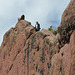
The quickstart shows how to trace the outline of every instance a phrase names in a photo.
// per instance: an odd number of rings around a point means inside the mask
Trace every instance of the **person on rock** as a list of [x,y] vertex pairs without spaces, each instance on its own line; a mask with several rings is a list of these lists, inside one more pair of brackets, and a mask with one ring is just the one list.
[[24,20],[25,19],[25,15],[22,15],[21,18],[21,20]]
[[42,28],[40,28],[40,25],[37,20],[35,27],[36,31],[38,31]]
[[25,15],[22,15],[19,19],[18,17],[18,22],[25,19]]

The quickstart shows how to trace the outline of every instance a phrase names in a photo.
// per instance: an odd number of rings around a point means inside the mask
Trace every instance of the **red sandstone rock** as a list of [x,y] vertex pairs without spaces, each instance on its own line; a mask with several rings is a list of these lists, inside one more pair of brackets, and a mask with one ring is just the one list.
[[[44,29],[43,29],[40,31],[36,32],[34,27],[32,26],[30,22],[22,20],[16,24],[15,28],[12,28],[4,35],[2,44],[0,48],[0,75],[75,75],[75,30],[70,30],[69,34],[71,31],[71,35],[69,43],[67,43],[61,48],[59,54],[58,51],[58,40],[56,39],[61,38],[59,34],[56,35],[58,36],[53,35],[53,33]],[[62,19],[61,26],[59,28],[63,27],[64,29],[64,25],[70,22],[73,26],[74,24],[71,22],[75,21],[71,18],[74,17],[74,9],[75,1],[73,0],[71,0],[70,4],[69,5],[65,11],[62,17]],[[68,11],[68,15],[67,13]]]
[[57,53],[52,57],[51,62],[52,66],[51,64],[50,75],[75,75],[75,31],[74,31],[71,36],[70,41],[70,43],[69,44],[65,44],[64,47],[61,48],[59,53]]
[[[51,60],[51,67],[49,73],[49,75],[75,75],[75,28],[74,30],[75,26],[75,19],[74,21],[75,17],[75,10],[74,12],[75,6],[75,0],[71,0],[71,1],[66,9],[63,14],[62,17],[61,25],[58,27],[58,32],[60,33],[60,37],[61,39],[64,35],[63,32],[65,29],[65,32],[67,28],[66,38],[68,38],[68,34],[70,34],[70,39],[68,40],[69,42],[64,44],[62,48],[61,48],[59,53],[54,54]],[[68,28],[67,27],[66,29],[67,25],[69,25]],[[63,37],[64,41],[67,41],[64,39]],[[57,37],[59,37],[58,34]],[[61,42],[63,42],[62,39]],[[70,27],[72,28],[69,28]]]
[[62,21],[61,22],[62,26],[69,23],[70,24],[71,24],[75,25],[75,0],[71,0],[71,1],[64,12],[62,16]]
[[23,20],[19,22],[18,22],[15,27],[16,28],[12,28],[7,32],[6,33],[3,38],[3,42],[1,46],[0,59],[0,74],[3,75],[35,75],[33,74],[38,75],[43,74],[45,75],[49,73],[50,65],[51,67],[50,61],[52,60],[50,60],[55,53],[57,52],[58,48],[57,44],[56,46],[57,41],[55,35],[54,36],[52,32],[51,34],[51,32],[44,29],[43,29],[40,31],[36,32],[34,27],[31,25],[29,24],[31,23]]
[[[32,34],[35,33],[35,30],[33,26],[31,26],[29,22],[23,20],[19,22],[18,22],[15,27],[16,28],[12,28],[5,34],[3,38],[3,42],[0,49],[1,49],[0,52],[0,74],[3,75],[7,75],[11,69],[12,69],[14,65],[14,61],[15,61],[18,55],[24,47],[27,39],[31,36],[31,34],[30,32],[33,30],[33,33]],[[13,74],[14,73],[16,75],[17,75],[16,72],[14,72],[16,70],[14,69],[15,70],[11,72],[13,72],[12,74],[11,74],[9,75],[13,75]],[[20,60],[16,63],[17,64]]]
[[60,49],[62,47],[67,43],[69,43],[70,37],[72,33],[75,29],[75,0],[71,0],[71,1],[68,6],[64,12],[62,16],[61,23],[61,24],[58,28],[58,32],[60,35],[60,39],[61,43],[60,44]]

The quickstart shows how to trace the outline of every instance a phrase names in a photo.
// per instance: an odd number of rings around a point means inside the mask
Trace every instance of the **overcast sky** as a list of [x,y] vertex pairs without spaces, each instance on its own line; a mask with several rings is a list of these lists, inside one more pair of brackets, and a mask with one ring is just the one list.
[[51,25],[55,28],[56,28],[60,25],[61,21],[61,17],[63,12],[67,6],[70,0],[0,0],[0,44],[1,44],[3,36],[7,30],[8,31],[11,27],[14,27],[17,22],[17,18],[21,16],[23,14],[25,14],[26,18],[26,20],[30,21],[32,24],[33,25],[35,25],[36,20],[37,21],[41,24],[41,28],[43,28],[48,29],[50,26]]

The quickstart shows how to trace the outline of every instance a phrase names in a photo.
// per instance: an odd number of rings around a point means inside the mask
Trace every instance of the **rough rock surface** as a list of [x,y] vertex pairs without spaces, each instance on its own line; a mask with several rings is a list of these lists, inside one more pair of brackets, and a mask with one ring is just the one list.
[[[32,26],[30,22],[23,20],[19,21],[14,28],[12,28],[7,32],[5,34],[3,38],[3,40],[2,44],[0,48],[0,75],[75,75],[75,32],[74,25],[75,27],[74,20],[74,15],[75,0],[71,0],[70,4],[69,5],[64,12],[62,16],[62,20],[61,24],[58,28],[58,32],[57,36],[53,35],[53,33],[44,29],[43,29],[40,31],[36,32],[34,27]],[[59,37],[62,40],[58,40]],[[61,46],[59,50],[59,45],[60,45]],[[65,37],[66,35],[66,39]],[[58,41],[59,43],[58,45]]]
[[51,64],[51,59],[54,54],[58,51],[58,48],[57,43],[56,36],[51,33],[51,32],[44,29],[40,30],[42,31],[36,32],[34,28],[30,23],[31,22],[28,22],[23,20],[19,22],[18,22],[15,27],[16,28],[12,28],[4,35],[3,42],[0,49],[0,74],[3,75],[41,75],[39,74],[43,75],[47,75],[49,72],[49,71]]
[[52,66],[51,64],[50,74],[48,75],[75,75],[75,31],[73,31],[73,32],[70,39],[70,43],[69,44],[65,44],[64,47],[61,48],[59,53],[57,53],[52,57],[51,62]]
[[60,48],[62,47],[67,43],[69,43],[71,34],[72,34],[73,30],[75,30],[75,0],[71,0],[68,6],[64,12],[62,16],[61,23],[61,24],[58,28],[58,32],[60,35],[60,42],[61,40],[60,45],[61,45]]
[[58,32],[60,36],[59,45],[60,47],[61,45],[60,49],[60,52],[53,55],[53,56],[51,60],[51,65],[52,63],[50,70],[50,75],[75,75],[75,0],[71,0],[71,1],[66,9],[63,14],[62,17],[61,25],[58,27]]

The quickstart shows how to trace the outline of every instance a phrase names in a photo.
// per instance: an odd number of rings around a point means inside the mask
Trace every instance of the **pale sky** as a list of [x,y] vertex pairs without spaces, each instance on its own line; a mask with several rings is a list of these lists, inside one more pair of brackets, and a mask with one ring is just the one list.
[[69,4],[70,0],[0,0],[0,43],[1,45],[3,38],[3,34],[4,36],[5,32],[9,30],[10,28],[15,26],[17,22],[18,17],[19,17],[23,14],[25,14],[27,22],[28,21],[30,21],[33,26],[34,26],[36,21],[38,21],[40,24],[42,29],[43,28],[48,29],[51,25],[55,28],[56,28],[60,25],[61,21],[61,18],[62,14],[67,6]]

